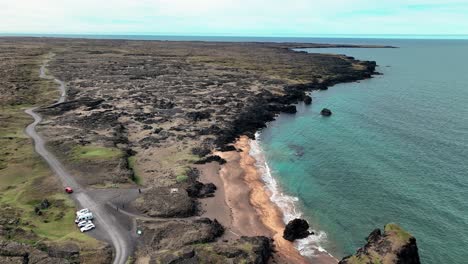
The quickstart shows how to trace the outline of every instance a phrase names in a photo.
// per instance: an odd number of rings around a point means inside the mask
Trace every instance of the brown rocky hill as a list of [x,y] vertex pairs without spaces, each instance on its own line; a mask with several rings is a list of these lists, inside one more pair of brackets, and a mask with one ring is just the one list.
[[346,257],[338,263],[341,264],[420,264],[420,262],[416,240],[413,236],[404,230],[399,226],[395,224],[387,224],[384,229],[384,234],[380,229],[376,229],[367,237],[367,244],[363,247],[357,250],[356,254]]

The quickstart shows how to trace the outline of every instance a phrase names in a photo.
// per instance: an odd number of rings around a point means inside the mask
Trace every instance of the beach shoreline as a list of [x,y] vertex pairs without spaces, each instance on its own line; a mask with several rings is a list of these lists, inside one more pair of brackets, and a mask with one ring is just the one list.
[[225,234],[221,239],[229,240],[238,238],[242,236],[265,236],[273,239],[275,251],[273,259],[281,263],[324,263],[335,263],[339,261],[326,253],[320,253],[311,258],[302,255],[294,243],[286,240],[282,237],[285,226],[283,211],[271,198],[273,194],[269,189],[263,179],[263,174],[251,152],[253,140],[246,136],[241,136],[233,145],[237,151],[217,152],[213,153],[227,161],[222,165],[205,164],[199,168],[202,172],[201,180],[205,182],[217,182],[218,189],[215,198],[210,198],[202,201],[203,215],[216,218],[227,228]]

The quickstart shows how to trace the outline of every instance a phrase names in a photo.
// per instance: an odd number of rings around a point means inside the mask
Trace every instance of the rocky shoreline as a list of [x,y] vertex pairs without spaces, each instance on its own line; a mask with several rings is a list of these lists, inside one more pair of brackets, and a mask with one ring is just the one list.
[[[164,41],[142,41],[29,38],[0,38],[0,44],[11,49],[15,46],[40,47],[36,53],[27,55],[36,59],[48,53],[55,55],[48,65],[48,73],[65,82],[69,97],[67,102],[40,109],[45,121],[39,126],[39,131],[47,140],[48,148],[56,154],[82,185],[96,193],[96,198],[146,220],[136,220],[137,228],[145,231],[143,237],[135,237],[136,251],[133,257],[136,263],[159,262],[177,263],[200,260],[224,262],[229,261],[252,263],[283,262],[284,258],[279,258],[269,232],[248,232],[238,235],[228,222],[233,213],[227,202],[219,199],[221,193],[228,192],[228,188],[211,183],[219,181],[219,173],[230,161],[211,153],[218,150],[224,153],[240,151],[233,144],[243,135],[253,140],[256,132],[281,113],[295,113],[297,102],[314,103],[307,93],[313,90],[323,90],[337,83],[356,81],[373,77],[377,63],[370,61],[361,61],[343,55],[309,54],[291,50],[296,48],[343,47],[338,45],[295,43],[168,42]],[[4,87],[8,104],[23,103],[22,93],[11,92],[11,87],[16,87],[22,92],[24,87],[6,79]],[[121,198],[117,201],[110,201],[100,190],[117,190]],[[126,196],[126,190],[137,190],[142,193],[136,199]],[[251,206],[249,197],[244,197],[246,206]],[[224,208],[207,207],[202,204],[218,205]],[[204,216],[212,216],[217,219],[209,219]]]
[[[265,127],[268,122],[274,121],[275,117],[280,113],[286,113],[293,114],[297,112],[295,104],[300,102],[311,103],[311,97],[306,94],[314,90],[325,90],[329,87],[339,83],[353,82],[370,78],[375,74],[376,62],[370,61],[353,61],[357,62],[364,67],[364,70],[355,72],[351,74],[340,76],[339,78],[330,80],[313,82],[304,84],[285,86],[284,89],[285,94],[279,96],[268,92],[262,93],[253,98],[253,102],[250,107],[240,114],[234,121],[232,126],[221,132],[217,142],[217,147],[221,150],[225,150],[228,145],[233,143],[240,136],[246,135],[254,140],[256,131]],[[354,58],[348,57],[349,59],[354,60]]]

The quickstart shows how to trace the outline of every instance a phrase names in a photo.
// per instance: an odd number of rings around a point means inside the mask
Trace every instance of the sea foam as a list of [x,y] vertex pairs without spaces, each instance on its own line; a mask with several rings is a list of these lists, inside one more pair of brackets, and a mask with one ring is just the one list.
[[[296,218],[303,218],[303,214],[298,208],[297,204],[299,200],[297,197],[291,196],[283,193],[275,178],[273,177],[259,142],[260,138],[260,134],[257,132],[255,136],[256,140],[250,140],[250,155],[255,158],[257,168],[261,174],[267,190],[271,193],[270,200],[280,208],[283,214],[283,220],[285,224]],[[303,256],[312,257],[319,253],[325,253],[331,255],[319,245],[327,240],[327,236],[324,231],[312,230],[316,234],[303,239],[298,240],[294,243],[296,247]]]

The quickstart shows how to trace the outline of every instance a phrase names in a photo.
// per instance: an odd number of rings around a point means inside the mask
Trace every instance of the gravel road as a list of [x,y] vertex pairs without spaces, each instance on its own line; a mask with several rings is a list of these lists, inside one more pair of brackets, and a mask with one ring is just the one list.
[[[96,229],[91,232],[98,237],[103,237],[113,245],[114,249],[114,257],[113,264],[124,264],[130,255],[133,247],[132,236],[132,232],[133,227],[128,228],[128,219],[120,219],[119,214],[109,213],[105,206],[105,201],[101,201],[97,202],[90,197],[85,189],[77,183],[71,174],[65,168],[61,162],[50,152],[46,149],[44,139],[36,132],[36,126],[42,121],[42,117],[34,111],[38,108],[36,107],[25,110],[25,112],[34,118],[34,122],[27,126],[25,133],[34,141],[35,151],[46,161],[55,174],[61,181],[64,187],[71,187],[74,191],[72,198],[83,208],[88,208],[93,212],[95,219]],[[55,83],[59,84],[61,95],[56,104],[65,102],[66,98],[66,88],[64,82],[46,75],[46,68],[48,61],[46,59],[40,69],[40,77],[46,79],[53,79]]]

